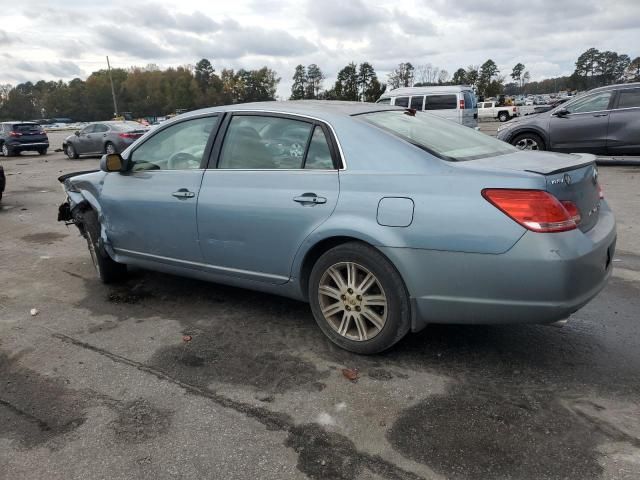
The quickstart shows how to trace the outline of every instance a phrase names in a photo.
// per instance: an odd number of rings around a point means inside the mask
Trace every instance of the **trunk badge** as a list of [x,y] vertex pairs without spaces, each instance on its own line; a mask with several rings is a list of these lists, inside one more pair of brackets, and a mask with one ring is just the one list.
[[567,183],[565,184],[570,185],[572,181],[572,180],[571,176],[567,173],[565,173],[563,177],[564,183]]

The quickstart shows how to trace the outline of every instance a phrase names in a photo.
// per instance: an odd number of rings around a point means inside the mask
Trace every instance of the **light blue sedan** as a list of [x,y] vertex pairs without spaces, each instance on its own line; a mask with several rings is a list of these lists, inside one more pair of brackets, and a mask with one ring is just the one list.
[[100,279],[107,283],[121,279],[130,265],[283,295],[308,302],[319,327],[334,343],[350,351],[369,354],[387,349],[406,335],[431,323],[551,323],[566,318],[587,303],[603,288],[610,275],[616,237],[614,216],[602,197],[593,156],[518,151],[514,147],[457,124],[414,110],[373,104],[305,101],[244,104],[195,111],[180,116],[148,133],[119,155],[105,155],[97,172],[61,176],[69,200],[60,206],[59,220],[74,221],[85,237]]

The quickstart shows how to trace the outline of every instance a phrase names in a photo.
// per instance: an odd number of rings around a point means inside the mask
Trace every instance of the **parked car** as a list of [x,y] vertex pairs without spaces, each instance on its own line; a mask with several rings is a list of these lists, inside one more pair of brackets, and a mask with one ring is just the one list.
[[438,86],[436,87],[415,87],[399,88],[384,93],[376,103],[411,108],[417,111],[427,111],[433,114],[472,128],[476,128],[478,124],[478,112],[475,96],[471,86]]
[[534,111],[534,113],[543,113],[547,111],[549,111],[555,108],[564,103],[570,99],[569,97],[564,97],[566,98],[562,98],[556,99],[547,104],[539,106],[535,106]]
[[501,122],[505,122],[511,119],[511,118],[519,115],[518,107],[505,105],[501,106],[498,106],[497,102],[492,101],[490,102],[478,102],[478,117],[481,119],[497,119]]
[[1,201],[3,194],[4,191],[6,187],[6,179],[3,166],[1,164],[0,167],[0,201]]
[[64,140],[62,148],[70,159],[76,159],[81,155],[92,155],[106,153],[118,153],[123,151],[136,140],[142,136],[149,129],[137,122],[131,121],[107,121],[101,122],[90,123],[80,130],[76,131],[74,135],[69,136]]
[[599,154],[640,154],[640,87],[640,83],[629,83],[596,88],[578,97],[572,99],[550,111],[525,117],[520,120],[508,123],[498,129],[497,137],[521,149],[544,150],[563,152],[585,152]]
[[48,136],[39,124],[32,122],[23,122],[15,121],[13,122],[4,122],[0,123],[0,150],[3,156],[7,157],[26,151],[36,151],[41,155],[45,155],[49,146]]
[[59,220],[75,222],[85,237],[99,277],[106,283],[121,279],[130,265],[283,295],[308,302],[319,327],[336,344],[350,351],[369,354],[381,351],[398,342],[407,332],[420,330],[428,323],[548,323],[563,319],[583,306],[603,288],[610,275],[616,237],[614,216],[600,195],[594,156],[520,152],[511,145],[430,114],[397,107],[353,102],[270,102],[225,106],[191,112],[164,123],[121,153],[102,156],[100,172],[61,176],[68,199],[60,207]]

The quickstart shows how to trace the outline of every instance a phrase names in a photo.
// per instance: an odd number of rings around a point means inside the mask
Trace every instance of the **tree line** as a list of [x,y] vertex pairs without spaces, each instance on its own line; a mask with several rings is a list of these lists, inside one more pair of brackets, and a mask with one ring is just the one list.
[[[193,66],[184,66],[162,70],[156,65],[111,70],[119,113],[131,112],[134,117],[153,117],[167,114],[183,109],[190,110],[210,106],[275,99],[277,86],[280,80],[275,71],[265,67],[253,70],[223,69],[218,75],[209,60],[203,58]],[[0,84],[0,119],[34,119],[67,117],[77,121],[103,120],[113,117],[114,111],[108,70],[93,72],[85,81],[77,78],[68,82],[52,81],[25,82],[14,86]]]
[[[325,74],[317,64],[297,65],[293,74],[290,99],[344,100],[375,102],[386,89],[414,86],[449,85],[472,85],[479,96],[496,96],[503,93],[512,95],[525,93],[536,94],[572,90],[584,90],[614,83],[640,81],[640,57],[632,58],[626,54],[589,48],[577,58],[573,74],[531,82],[525,64],[518,62],[507,76],[501,73],[496,63],[488,58],[483,64],[457,68],[453,74],[429,63],[415,66],[409,62],[402,62],[381,81],[372,64],[350,62],[337,73],[336,82],[324,89]],[[222,69],[218,74],[208,59],[202,59],[195,64],[161,70],[157,65],[124,69],[113,69],[112,74],[119,112],[130,112],[136,117],[165,115],[180,109],[190,110],[210,106],[275,99],[280,79],[275,71],[267,67],[253,70]],[[114,112],[109,75],[105,69],[91,73],[86,80],[25,82],[17,85],[0,85],[0,120],[69,117],[78,121],[88,121],[111,118]]]

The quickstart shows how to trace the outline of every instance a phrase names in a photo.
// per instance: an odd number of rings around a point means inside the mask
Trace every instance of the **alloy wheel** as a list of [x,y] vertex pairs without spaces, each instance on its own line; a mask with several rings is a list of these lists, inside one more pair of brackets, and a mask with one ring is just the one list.
[[328,324],[340,335],[350,340],[361,341],[370,340],[381,332],[387,320],[388,310],[387,297],[381,284],[374,274],[364,267],[354,262],[340,262],[329,267],[322,276],[319,283],[318,296],[321,312]]
[[539,150],[539,146],[536,140],[535,140],[531,138],[522,138],[517,142],[513,145],[517,148],[521,150]]
[[115,146],[113,144],[109,143],[106,146],[106,153],[109,154],[115,154],[116,152]]
[[9,155],[9,151],[7,146],[5,145],[7,144],[3,144],[2,147],[2,152],[3,156],[8,157]]

